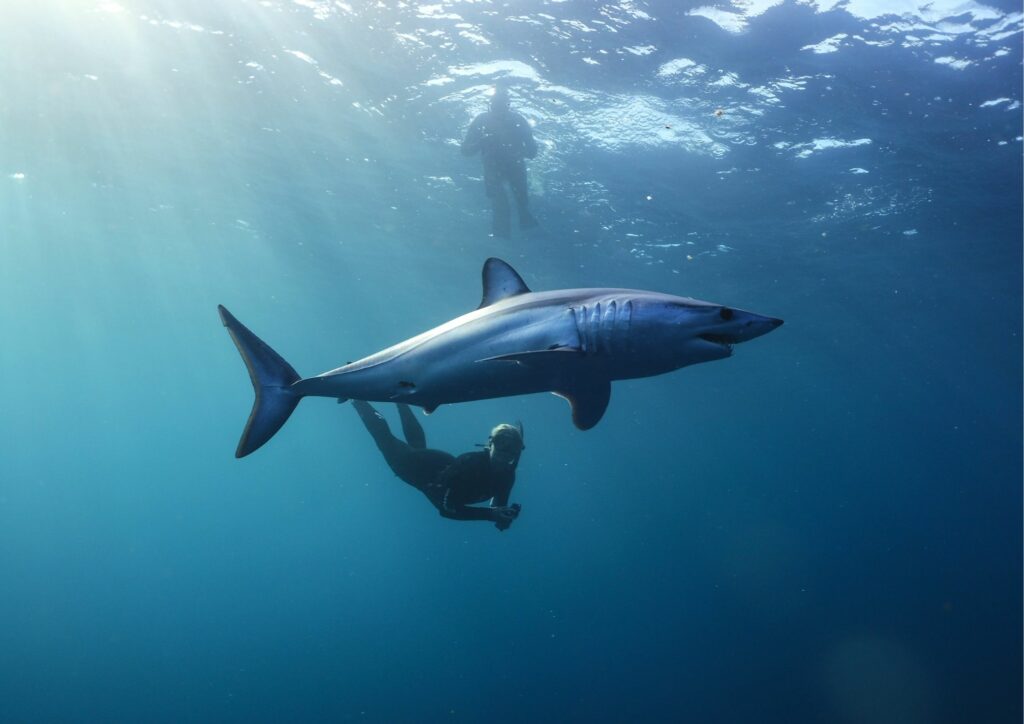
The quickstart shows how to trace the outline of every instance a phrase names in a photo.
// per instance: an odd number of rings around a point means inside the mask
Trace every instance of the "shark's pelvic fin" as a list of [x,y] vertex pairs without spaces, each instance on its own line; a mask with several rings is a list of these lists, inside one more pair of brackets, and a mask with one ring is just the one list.
[[485,261],[482,272],[483,290],[483,295],[481,303],[478,308],[482,308],[506,298],[531,292],[530,290],[516,271],[507,263],[497,258],[491,257]]
[[220,317],[246,364],[255,393],[255,401],[234,456],[241,458],[253,452],[267,442],[286,421],[302,397],[291,388],[292,384],[300,379],[300,375],[277,353],[235,318],[225,307],[218,305]]
[[567,400],[571,404],[573,424],[580,430],[587,430],[595,426],[601,419],[609,403],[611,387],[610,381],[601,380],[567,389],[555,391],[555,394]]

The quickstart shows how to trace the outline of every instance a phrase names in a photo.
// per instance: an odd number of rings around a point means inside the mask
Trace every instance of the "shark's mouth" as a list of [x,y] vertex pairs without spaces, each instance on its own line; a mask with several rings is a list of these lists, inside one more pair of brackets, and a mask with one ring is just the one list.
[[724,347],[728,354],[732,353],[733,345],[725,336],[707,333],[699,335],[700,338],[708,342]]

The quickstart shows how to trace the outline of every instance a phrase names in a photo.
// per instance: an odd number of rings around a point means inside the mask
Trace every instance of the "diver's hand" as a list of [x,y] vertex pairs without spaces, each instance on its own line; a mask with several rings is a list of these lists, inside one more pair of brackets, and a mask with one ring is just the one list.
[[521,508],[519,504],[516,503],[509,506],[500,506],[493,508],[494,515],[495,527],[500,531],[506,530],[519,515]]

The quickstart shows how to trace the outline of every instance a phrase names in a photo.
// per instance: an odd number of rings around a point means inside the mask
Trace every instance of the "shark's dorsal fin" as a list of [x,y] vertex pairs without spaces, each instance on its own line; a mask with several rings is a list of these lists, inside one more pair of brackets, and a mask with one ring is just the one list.
[[507,263],[497,258],[491,257],[486,260],[482,270],[483,294],[482,301],[478,308],[483,308],[503,299],[531,292],[518,273]]
[[567,400],[571,404],[573,424],[580,430],[587,430],[595,426],[601,419],[609,403],[611,386],[608,380],[600,380],[586,385],[574,386],[570,389],[553,391],[555,394]]

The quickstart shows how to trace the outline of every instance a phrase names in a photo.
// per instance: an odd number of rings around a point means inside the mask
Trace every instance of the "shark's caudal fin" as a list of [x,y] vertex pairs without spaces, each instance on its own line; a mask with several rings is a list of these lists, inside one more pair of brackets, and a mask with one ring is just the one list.
[[255,401],[234,456],[241,458],[255,451],[269,440],[287,420],[301,398],[290,386],[301,378],[285,360],[241,323],[224,306],[218,305],[220,317],[246,364],[255,391]]

